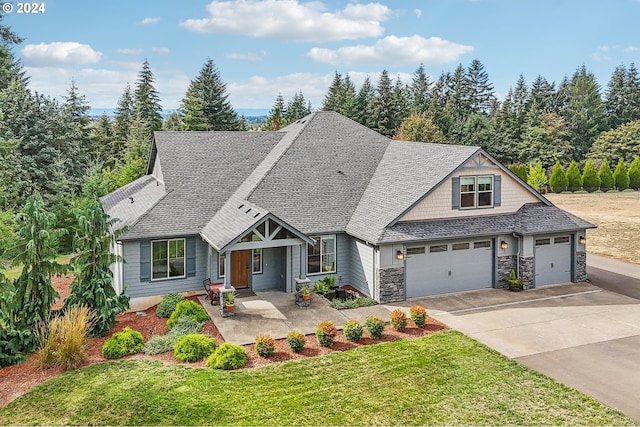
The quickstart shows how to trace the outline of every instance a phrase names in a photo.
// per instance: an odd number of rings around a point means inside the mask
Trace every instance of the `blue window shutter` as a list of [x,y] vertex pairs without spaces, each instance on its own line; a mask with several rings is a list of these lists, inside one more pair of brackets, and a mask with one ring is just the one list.
[[494,178],[494,206],[497,206],[496,207],[501,205],[501,175],[495,175]]
[[452,180],[452,209],[459,209],[460,207],[460,178],[458,177],[453,177]]
[[151,241],[140,241],[140,282],[149,282],[151,279]]
[[186,277],[194,277],[196,274],[196,237],[188,237],[186,240]]

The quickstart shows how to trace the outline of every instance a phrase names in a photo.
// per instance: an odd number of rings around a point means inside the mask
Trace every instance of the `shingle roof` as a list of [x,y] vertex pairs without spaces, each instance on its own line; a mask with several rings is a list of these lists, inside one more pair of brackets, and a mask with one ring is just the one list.
[[444,179],[461,164],[478,151],[478,147],[411,142],[392,141],[385,153],[346,228],[348,233],[367,241],[376,242],[380,239],[386,226]]
[[554,206],[542,204],[527,204],[520,208],[516,213],[424,221],[418,221],[398,222],[384,231],[380,243],[387,243],[409,241],[430,241],[457,238],[467,238],[500,234],[508,234],[515,233],[524,235],[570,231],[591,228],[596,226]]
[[135,225],[137,221],[158,203],[167,194],[164,185],[156,181],[154,177],[146,175],[128,184],[101,198],[103,209],[113,218],[118,220],[113,226],[115,230],[126,226],[130,228]]

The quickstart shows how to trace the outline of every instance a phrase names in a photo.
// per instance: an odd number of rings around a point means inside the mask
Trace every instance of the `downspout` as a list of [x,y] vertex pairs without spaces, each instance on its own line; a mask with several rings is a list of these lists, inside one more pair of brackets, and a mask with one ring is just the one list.
[[515,233],[511,234],[517,239],[517,254],[516,273],[516,277],[520,279],[520,273],[519,269],[520,265],[521,245],[521,236]]

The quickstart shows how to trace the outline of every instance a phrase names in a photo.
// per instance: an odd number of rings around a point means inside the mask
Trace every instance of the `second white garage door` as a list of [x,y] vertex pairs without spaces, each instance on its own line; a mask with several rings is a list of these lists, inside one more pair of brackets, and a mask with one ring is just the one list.
[[570,282],[572,277],[571,270],[571,264],[572,260],[571,253],[571,238],[568,236],[559,236],[537,237],[535,240],[535,286],[539,286],[559,283]]
[[428,244],[420,246],[406,247],[405,267],[406,287],[407,297],[416,297],[493,287],[494,256],[492,240],[475,241],[451,243]]

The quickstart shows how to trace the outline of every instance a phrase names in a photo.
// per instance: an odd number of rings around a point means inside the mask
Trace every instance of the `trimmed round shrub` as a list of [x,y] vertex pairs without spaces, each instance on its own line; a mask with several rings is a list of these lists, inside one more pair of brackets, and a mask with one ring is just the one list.
[[601,184],[599,175],[592,160],[590,158],[586,163],[583,172],[583,188],[588,192],[593,192],[599,189]]
[[424,328],[427,316],[426,310],[423,306],[415,305],[410,308],[410,316],[415,325],[420,328]]
[[385,322],[380,318],[376,316],[368,316],[365,321],[365,326],[368,332],[372,339],[379,339],[382,337],[385,325]]
[[551,188],[554,193],[560,193],[566,190],[568,185],[568,180],[564,171],[559,161],[554,165],[551,175],[549,179],[549,184]]
[[201,332],[203,325],[204,324],[199,322],[190,316],[182,316],[175,322],[171,330],[166,335],[153,335],[144,345],[143,352],[147,354],[158,354],[174,350],[175,345],[177,340],[183,336],[190,334],[197,334]]
[[158,305],[156,308],[156,316],[163,318],[169,318],[175,309],[178,303],[184,300],[183,296],[177,293],[169,293],[164,296],[162,301]]
[[287,341],[290,348],[294,353],[298,353],[302,351],[306,343],[305,336],[300,331],[294,330],[288,333],[287,337]]
[[361,338],[364,332],[363,327],[357,320],[351,319],[344,324],[343,331],[346,339],[353,342],[358,342]]
[[176,321],[181,317],[185,316],[189,316],[199,322],[204,322],[210,319],[209,315],[208,315],[204,309],[200,304],[190,300],[185,300],[178,303],[175,309],[167,322],[167,327],[171,330]]
[[206,364],[209,368],[218,369],[231,370],[240,368],[245,366],[247,362],[247,356],[244,347],[226,342],[218,347],[208,358]]
[[102,348],[102,355],[108,359],[113,359],[140,352],[143,347],[143,337],[141,333],[126,327],[124,330],[113,334],[113,336],[105,341]]
[[396,330],[403,333],[406,329],[407,323],[407,317],[405,313],[400,309],[396,309],[392,311],[390,318],[390,323],[392,327]]
[[325,347],[329,348],[333,345],[335,337],[337,333],[337,329],[331,321],[325,320],[319,324],[317,328],[315,333],[318,343],[321,347]]
[[267,334],[256,336],[255,345],[254,347],[257,354],[262,357],[267,357],[271,355],[275,352],[275,342],[273,338]]
[[189,334],[196,333],[201,333],[204,322],[197,321],[194,317],[187,315],[177,318],[168,334],[178,337]]
[[180,337],[176,342],[174,348],[174,357],[181,362],[195,362],[203,359],[211,355],[216,348],[216,341],[215,339],[202,334],[190,334]]

